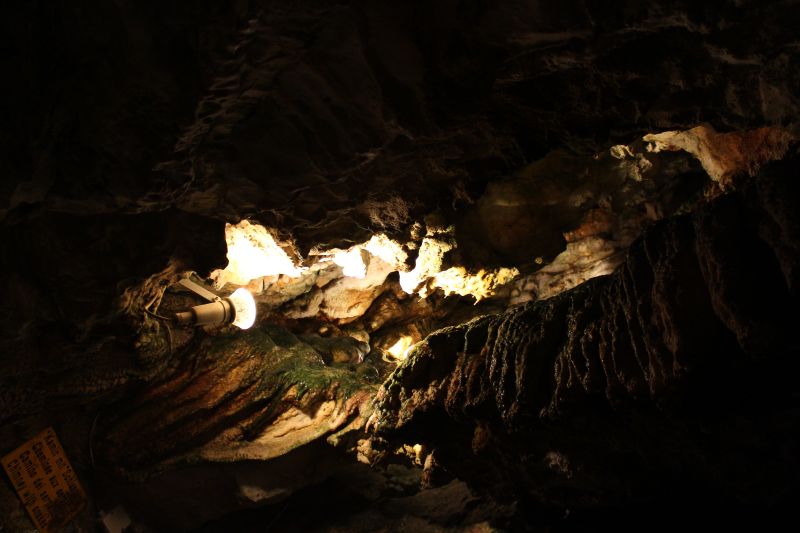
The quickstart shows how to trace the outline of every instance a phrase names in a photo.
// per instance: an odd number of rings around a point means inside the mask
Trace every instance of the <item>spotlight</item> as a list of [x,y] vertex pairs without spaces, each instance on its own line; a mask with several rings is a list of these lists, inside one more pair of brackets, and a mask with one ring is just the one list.
[[175,318],[179,324],[200,326],[205,325],[232,324],[242,329],[249,329],[253,324],[256,317],[256,304],[250,292],[243,288],[239,288],[228,297],[222,298],[212,292],[188,279],[182,279],[179,284],[209,301],[210,303],[194,306],[190,310],[176,313]]

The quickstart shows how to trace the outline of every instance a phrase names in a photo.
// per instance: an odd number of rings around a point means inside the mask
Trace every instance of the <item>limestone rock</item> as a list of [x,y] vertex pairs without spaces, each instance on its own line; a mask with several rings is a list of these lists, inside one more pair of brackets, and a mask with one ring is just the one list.
[[[544,509],[577,509],[587,513],[622,505],[637,511],[637,494],[644,490],[663,505],[694,509],[693,494],[716,494],[705,510],[744,501],[786,510],[798,488],[799,456],[781,452],[796,445],[797,418],[787,400],[796,394],[798,301],[796,271],[800,255],[783,247],[780,236],[797,231],[800,196],[794,175],[797,156],[790,162],[770,165],[741,192],[720,197],[691,214],[676,216],[657,224],[632,245],[619,271],[554,297],[435,332],[417,346],[381,388],[373,417],[379,438],[394,442],[419,442],[437,452],[437,460],[453,474],[495,495],[536,503]],[[761,474],[756,481],[740,469],[752,461],[756,453]],[[726,435],[719,447],[708,445],[705,435]],[[651,485],[654,479],[667,480],[661,488]],[[530,519],[543,520],[533,510]]]

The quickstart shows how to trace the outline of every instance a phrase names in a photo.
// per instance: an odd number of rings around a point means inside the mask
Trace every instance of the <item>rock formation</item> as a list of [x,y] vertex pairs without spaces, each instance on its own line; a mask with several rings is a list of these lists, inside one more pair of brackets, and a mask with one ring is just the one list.
[[[591,527],[621,512],[636,518],[677,508],[712,512],[733,504],[765,514],[786,508],[797,493],[796,357],[798,228],[798,53],[794,1],[629,2],[611,7],[601,2],[359,1],[116,2],[92,0],[80,3],[11,2],[2,7],[2,98],[0,214],[0,456],[49,425],[57,432],[90,499],[73,527],[81,531],[100,528],[100,518],[127,514],[136,530],[404,530],[472,530]],[[224,296],[241,287],[254,294],[259,318],[247,332],[229,326],[181,327],[171,317],[203,301],[176,284],[187,276]],[[23,507],[7,480],[0,484],[0,530],[30,529]]]
[[[531,521],[561,516],[567,510],[596,516],[609,509],[629,509],[636,517],[650,509],[670,508],[680,518],[730,508],[720,521],[735,520],[749,506],[788,512],[799,491],[797,457],[785,455],[797,446],[795,409],[798,344],[796,335],[799,250],[793,243],[800,226],[795,159],[769,167],[737,193],[722,196],[690,213],[659,222],[631,246],[620,268],[612,275],[595,279],[572,291],[436,332],[415,347],[404,364],[382,385],[373,421],[380,436],[396,442],[417,442],[435,453],[442,468],[494,494],[528,503]],[[758,456],[759,476],[740,469]]]

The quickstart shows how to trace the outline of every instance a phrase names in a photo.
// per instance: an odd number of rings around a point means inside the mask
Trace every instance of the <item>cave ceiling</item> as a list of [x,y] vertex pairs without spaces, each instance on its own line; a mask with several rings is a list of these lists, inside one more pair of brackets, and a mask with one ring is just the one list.
[[[797,416],[772,407],[796,400],[796,342],[800,228],[797,189],[800,87],[797,1],[606,2],[467,1],[141,2],[93,0],[79,3],[13,2],[1,7],[0,55],[7,81],[0,86],[0,292],[0,452],[5,453],[44,427],[55,426],[87,487],[91,503],[77,521],[90,531],[98,513],[118,504],[156,530],[194,530],[248,506],[271,507],[339,477],[354,479],[351,497],[369,502],[383,521],[415,516],[406,526],[419,528],[502,523],[514,530],[538,520],[548,524],[565,509],[650,509],[635,494],[652,489],[645,476],[714,488],[722,503],[773,504],[798,494]],[[253,328],[175,326],[173,314],[203,302],[176,284],[186,277],[224,296],[242,287],[254,296],[259,315]],[[0,493],[0,530],[26,527],[25,513],[8,484]],[[211,503],[184,497],[192,483],[207,484]],[[378,531],[362,513],[339,530]],[[706,439],[728,439],[719,457],[710,461]],[[757,454],[773,454],[760,477],[742,473],[757,466]],[[303,481],[290,474],[300,463],[309,468]],[[746,388],[757,399],[748,407],[739,394]]]

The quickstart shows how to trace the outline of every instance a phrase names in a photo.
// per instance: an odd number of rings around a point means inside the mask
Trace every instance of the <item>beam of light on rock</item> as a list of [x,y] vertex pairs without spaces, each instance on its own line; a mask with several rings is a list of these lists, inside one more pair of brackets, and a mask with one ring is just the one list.
[[413,344],[413,338],[410,336],[402,336],[398,341],[386,350],[393,358],[399,361],[404,360]]
[[[399,275],[401,288],[408,294],[413,294],[418,291],[420,284],[429,279],[441,271],[444,254],[453,247],[447,243],[436,239],[425,238],[420,246],[414,269],[408,272],[400,272]],[[423,287],[421,294],[424,298],[425,294],[425,290]]]
[[494,294],[496,288],[513,280],[520,272],[515,268],[502,268],[492,271],[481,269],[475,273],[468,273],[464,267],[453,267],[433,275],[432,287],[442,289],[446,296],[454,293],[463,296],[472,295],[477,302]]
[[378,234],[371,237],[372,238],[363,246],[370,254],[379,258],[385,262],[398,268],[403,265],[407,257],[406,252],[402,249],[401,245],[382,234]]
[[455,294],[463,296],[472,295],[477,302],[494,294],[496,288],[510,281],[520,274],[516,268],[502,268],[495,270],[487,270],[481,269],[473,273],[468,272],[466,268],[458,266],[442,270],[444,254],[453,248],[451,244],[435,239],[426,238],[421,245],[414,269],[408,272],[399,272],[401,288],[408,294],[418,293],[423,298],[427,296],[429,287],[433,289],[440,288],[446,295]]
[[[376,234],[366,242],[344,249],[315,250],[312,254],[318,261],[309,268],[302,268],[296,265],[283,248],[277,243],[269,229],[243,219],[238,225],[226,225],[226,239],[228,246],[228,266],[210,274],[218,289],[228,284],[244,286],[257,279],[280,275],[296,278],[320,269],[326,260],[341,267],[344,277],[364,281],[373,270],[376,283],[381,284],[389,273],[398,271],[400,285],[404,292],[426,298],[431,290],[439,288],[447,295],[456,294],[463,296],[470,295],[478,301],[494,294],[495,289],[518,275],[518,270],[505,268],[489,271],[483,269],[476,272],[469,272],[463,267],[442,268],[445,254],[453,249],[454,243],[431,236],[424,238],[419,248],[414,268],[405,272],[407,254],[401,245],[383,234]],[[382,265],[382,268],[374,268],[370,265]]]
[[[368,259],[363,252],[368,252],[370,256],[378,258],[396,270],[403,266],[407,256],[401,245],[390,239],[383,234],[378,234],[371,237],[369,241],[352,247],[346,250],[334,250],[330,260],[342,267],[344,276],[362,279],[366,276]],[[322,252],[323,255],[331,252]]]
[[217,287],[221,287],[229,283],[235,285],[244,285],[257,278],[282,274],[292,277],[297,277],[301,275],[304,269],[297,267],[287,253],[278,245],[270,232],[264,227],[244,220],[236,225],[226,224],[225,234],[228,249],[227,256],[229,262],[226,268],[214,271],[211,275]]
[[344,251],[338,252],[334,254],[332,259],[334,263],[342,267],[342,271],[345,276],[363,279],[366,275],[367,266],[362,255],[362,249],[359,245]]

